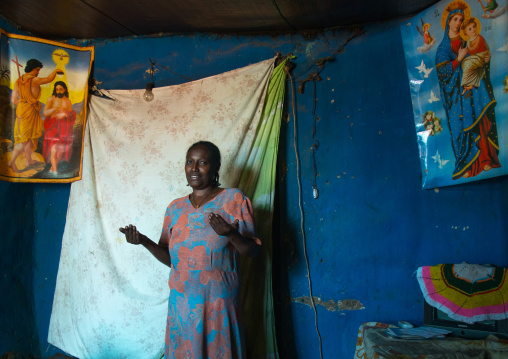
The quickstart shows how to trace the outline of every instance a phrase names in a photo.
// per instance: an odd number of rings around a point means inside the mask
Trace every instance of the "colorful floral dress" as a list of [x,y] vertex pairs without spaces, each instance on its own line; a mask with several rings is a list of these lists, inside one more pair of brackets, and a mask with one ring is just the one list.
[[229,224],[238,219],[240,233],[260,244],[255,235],[251,201],[239,189],[225,189],[212,200],[198,208],[194,208],[187,196],[174,200],[168,207],[165,216],[161,241],[168,244],[171,257],[171,271],[169,281],[170,292],[165,344],[165,358],[186,359],[245,358],[239,298],[240,278],[238,270],[238,253],[227,237],[217,235],[208,222],[208,216],[211,212],[221,215]]

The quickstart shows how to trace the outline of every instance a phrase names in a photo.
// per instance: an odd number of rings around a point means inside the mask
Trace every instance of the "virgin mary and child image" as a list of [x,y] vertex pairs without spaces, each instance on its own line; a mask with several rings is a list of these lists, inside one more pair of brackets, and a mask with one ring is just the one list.
[[468,4],[462,1],[456,0],[449,4],[442,15],[442,23],[444,30],[444,34],[436,52],[435,63],[443,104],[450,128],[452,145],[455,157],[455,164],[452,179],[468,178],[501,166],[498,157],[499,150],[495,111],[496,102],[490,78],[490,67],[491,53],[485,39],[480,35],[481,23],[477,18],[471,17],[471,12]]

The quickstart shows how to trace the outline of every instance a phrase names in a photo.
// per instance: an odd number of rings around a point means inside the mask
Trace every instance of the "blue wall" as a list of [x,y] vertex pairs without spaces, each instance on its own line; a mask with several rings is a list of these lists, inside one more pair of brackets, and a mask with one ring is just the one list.
[[0,355],[9,351],[23,355],[38,353],[39,339],[35,324],[34,298],[32,282],[33,274],[33,245],[34,231],[32,186],[24,184],[0,182],[0,199],[2,206],[0,221],[1,234],[0,247],[0,306],[2,310],[0,314]]
[[[306,264],[308,259],[313,294],[316,298],[319,331],[321,335],[324,358],[352,358],[354,351],[358,326],[367,321],[396,322],[403,319],[419,324],[422,320],[422,297],[413,273],[419,266],[461,262],[488,263],[508,267],[506,214],[508,206],[508,179],[504,177],[434,190],[421,190],[420,167],[407,78],[398,21],[366,26],[365,32],[348,43],[344,52],[337,54],[334,62],[327,63],[316,86],[316,138],[320,144],[316,156],[318,199],[312,197],[312,133],[313,85],[307,82],[303,95],[294,92],[307,257],[305,256],[301,228],[296,163],[293,145],[293,118],[282,123],[277,196],[277,224],[274,241],[274,286],[278,342],[281,358],[319,358],[319,352],[313,308],[309,305],[309,286]],[[350,34],[346,30],[320,33],[311,38],[300,36],[216,36],[208,35],[155,37],[88,42],[97,48],[93,75],[105,89],[127,89],[144,88],[147,81],[143,75],[150,65],[149,58],[179,74],[194,79],[210,76],[273,57],[276,52],[296,54],[294,74],[295,90],[310,72],[316,71],[314,60],[328,56],[338,49]],[[20,272],[32,279],[32,287],[25,285],[25,296],[33,295],[35,331],[34,336],[39,338],[37,351],[45,358],[59,351],[46,342],[70,185],[26,185],[0,183],[4,207],[10,205],[14,198],[25,196],[27,202],[26,227],[12,216],[2,218],[0,223],[24,232],[33,225],[34,233],[25,233],[24,271],[3,266],[18,249],[10,247],[1,252],[2,275],[13,276]],[[178,84],[188,80],[162,69],[155,80],[157,86]],[[292,95],[288,81],[288,109],[291,114]],[[2,307],[13,305],[8,300],[0,299]],[[15,233],[9,236],[11,244],[19,236]]]
[[[300,153],[305,231],[313,294],[326,305],[317,305],[318,325],[323,341],[324,358],[352,358],[354,351],[358,327],[364,322],[377,321],[394,324],[403,319],[418,324],[422,324],[422,296],[413,272],[420,266],[467,261],[473,263],[493,263],[500,266],[508,266],[508,248],[506,219],[508,182],[506,177],[464,185],[422,191],[421,186],[418,153],[407,77],[398,24],[393,22],[366,28],[366,34],[350,43],[341,55],[321,73],[322,81],[317,84],[317,120],[316,135],[320,145],[316,153],[318,199],[312,198],[312,87],[307,84],[304,95],[297,95],[298,146]],[[282,130],[284,154],[280,161],[287,166],[287,173],[280,165],[280,227],[278,273],[283,289],[279,289],[279,328],[281,352],[292,353],[287,357],[318,358],[318,339],[314,325],[314,314],[309,304],[301,304],[301,298],[309,296],[307,275],[301,235],[296,164],[293,146],[293,124],[288,122]],[[326,309],[330,300],[339,301],[350,309],[333,311]],[[288,328],[286,318],[293,324]]]
[[[0,218],[0,331],[0,356],[7,352],[17,353],[26,356],[33,354],[37,355],[39,351],[39,342],[34,304],[33,275],[34,249],[33,245],[35,228],[34,219],[33,185],[28,184],[10,183],[0,181],[0,202],[2,206]],[[0,17],[0,27],[11,33],[20,33],[17,29]]]

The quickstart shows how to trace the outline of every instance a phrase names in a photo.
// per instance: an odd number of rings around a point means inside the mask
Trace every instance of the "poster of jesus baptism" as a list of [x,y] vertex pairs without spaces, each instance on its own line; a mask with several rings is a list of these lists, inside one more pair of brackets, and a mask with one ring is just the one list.
[[80,47],[32,37],[10,34],[0,29],[0,179],[11,182],[55,182],[66,183],[81,179],[83,137],[86,119],[88,87],[88,80],[94,56],[94,47]]

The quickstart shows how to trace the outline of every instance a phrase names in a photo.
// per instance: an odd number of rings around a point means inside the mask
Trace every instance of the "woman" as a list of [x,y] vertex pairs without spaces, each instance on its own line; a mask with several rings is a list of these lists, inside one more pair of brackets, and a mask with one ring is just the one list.
[[188,149],[185,166],[185,171],[188,184],[192,189],[192,194],[175,200],[168,206],[164,220],[162,233],[158,245],[137,231],[136,227],[131,225],[120,229],[129,243],[144,245],[157,259],[171,268],[169,283],[170,292],[165,347],[165,358],[245,358],[239,301],[240,280],[238,270],[238,255],[256,255],[261,242],[255,235],[251,202],[240,190],[219,188],[220,151],[213,143],[202,141],[194,144]]
[[445,29],[445,35],[437,50],[435,61],[441,94],[450,129],[453,149],[456,160],[452,178],[455,179],[472,177],[496,167],[500,167],[498,156],[499,149],[494,108],[496,103],[490,79],[490,56],[485,58],[485,74],[478,88],[474,88],[463,95],[461,87],[462,72],[461,63],[468,55],[468,50],[460,35],[460,27],[465,19],[465,10],[469,8],[466,3],[459,1],[453,1],[446,9],[442,16],[446,16]]

